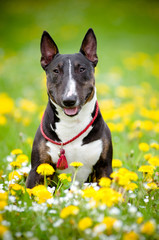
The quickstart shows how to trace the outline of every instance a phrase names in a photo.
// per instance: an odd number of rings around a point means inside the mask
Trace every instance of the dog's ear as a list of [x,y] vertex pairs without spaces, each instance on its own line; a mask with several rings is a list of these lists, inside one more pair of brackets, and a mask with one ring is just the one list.
[[49,32],[44,31],[42,35],[41,42],[41,46],[40,44],[41,50],[41,66],[44,68],[51,62],[55,55],[59,52],[57,47],[55,43],[51,37],[48,33]]
[[96,51],[97,49],[97,44],[96,37],[94,33],[93,29],[90,28],[87,32],[84,38],[81,46],[80,51],[86,58],[92,62],[94,66],[96,66],[98,62],[98,59]]

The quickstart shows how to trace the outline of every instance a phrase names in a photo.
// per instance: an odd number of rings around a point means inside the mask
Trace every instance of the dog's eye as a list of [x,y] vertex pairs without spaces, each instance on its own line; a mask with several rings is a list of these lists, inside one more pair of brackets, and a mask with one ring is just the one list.
[[84,67],[80,67],[79,72],[80,70],[80,74],[81,73],[85,71],[85,68]]
[[57,74],[59,73],[59,70],[58,69],[54,69],[53,72]]

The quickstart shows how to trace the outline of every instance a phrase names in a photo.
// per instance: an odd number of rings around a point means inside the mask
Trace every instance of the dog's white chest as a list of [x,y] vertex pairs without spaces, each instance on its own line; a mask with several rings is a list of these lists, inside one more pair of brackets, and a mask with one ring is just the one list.
[[[82,145],[83,139],[88,135],[92,129],[91,125],[83,134],[70,143],[64,146],[65,154],[68,164],[68,168],[64,170],[56,170],[60,173],[72,173],[72,178],[74,173],[74,168],[70,166],[70,163],[77,161],[83,163],[83,166],[78,170],[76,180],[82,183],[86,181],[89,175],[92,171],[94,166],[99,159],[101,154],[103,145],[102,144],[102,140],[98,140]],[[76,136],[83,131],[86,126],[91,122],[92,118],[92,113],[94,109],[96,102],[96,95],[94,95],[93,99],[89,102],[83,106],[79,114],[71,118],[65,115],[60,107],[57,104],[56,107],[60,121],[56,123],[56,132],[59,138],[63,143]],[[48,154],[51,156],[53,163],[57,163],[59,158],[58,154],[60,151],[60,147],[50,142],[45,143],[49,148]]]
[[[65,151],[65,155],[69,166],[67,169],[63,170],[57,170],[59,174],[60,173],[71,173],[73,177],[74,172],[74,168],[70,166],[69,165],[71,162],[78,161],[82,163],[83,163],[83,165],[78,171],[77,175],[76,180],[82,183],[86,181],[89,175],[92,171],[93,166],[95,165],[99,158],[102,151],[102,140],[97,140],[90,143],[89,144],[81,145],[82,142],[81,139],[77,139],[77,140],[64,146]],[[57,163],[57,162],[59,158],[58,154],[60,150],[60,147],[50,142],[45,143],[49,148],[48,154],[51,156],[53,163]]]

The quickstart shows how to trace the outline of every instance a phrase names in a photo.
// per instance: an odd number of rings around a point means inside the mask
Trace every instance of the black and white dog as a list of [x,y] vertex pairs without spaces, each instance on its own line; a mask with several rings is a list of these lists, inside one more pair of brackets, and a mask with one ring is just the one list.
[[112,171],[112,148],[111,135],[107,125],[104,121],[98,107],[95,84],[94,71],[98,61],[97,54],[96,55],[97,44],[95,35],[92,29],[89,29],[83,40],[79,53],[71,54],[59,54],[58,48],[49,34],[45,30],[41,39],[41,65],[46,72],[47,80],[48,103],[42,120],[41,125],[38,129],[34,140],[31,159],[32,168],[28,177],[26,184],[27,188],[33,188],[35,185],[43,183],[43,177],[36,172],[37,167],[42,163],[48,163],[53,166],[57,173],[73,173],[74,168],[69,165],[71,162],[78,161],[83,163],[83,167],[80,168],[75,179],[82,183],[94,178],[98,182],[101,177],[109,177]]

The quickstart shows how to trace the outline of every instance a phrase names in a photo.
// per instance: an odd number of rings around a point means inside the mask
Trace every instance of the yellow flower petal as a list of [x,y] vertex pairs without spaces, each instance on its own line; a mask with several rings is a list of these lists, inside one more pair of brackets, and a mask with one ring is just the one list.
[[147,187],[150,189],[157,189],[157,184],[153,182],[149,183],[147,183]]
[[155,149],[158,150],[159,150],[159,144],[155,142],[153,143],[152,144],[151,142],[150,147]]
[[102,187],[109,187],[111,183],[111,180],[110,179],[106,177],[102,177],[99,181],[99,185]]
[[38,174],[45,175],[52,175],[55,171],[53,167],[49,164],[48,163],[44,163],[40,165],[39,165],[36,171],[37,171]]
[[22,154],[22,150],[20,149],[15,149],[13,150],[12,150],[11,154],[14,155]]
[[68,177],[66,173],[61,173],[63,174],[59,174],[58,177],[61,181],[66,180],[69,182],[71,182],[71,177],[69,175]]
[[93,223],[91,218],[89,217],[85,217],[81,219],[78,224],[78,228],[83,231],[88,228],[92,226]]
[[149,147],[150,148],[148,144],[146,143],[140,143],[139,145],[139,149],[144,152],[145,152],[149,151]]
[[154,172],[154,168],[156,167],[148,165],[147,165],[143,165],[139,167],[141,168],[138,169],[139,172],[148,173],[153,173]]
[[18,181],[23,177],[16,171],[12,171],[14,172],[9,173],[9,181],[13,180],[13,179],[17,181]]
[[19,154],[16,159],[17,162],[21,163],[28,162],[28,156],[24,154]]
[[118,168],[122,166],[122,161],[118,159],[113,159],[112,162],[112,167],[114,168]]
[[19,162],[15,161],[14,161],[10,163],[10,167],[11,166],[14,168],[20,168],[21,166],[21,164]]
[[83,166],[83,163],[79,162],[73,162],[69,165],[74,167],[77,168]]
[[79,211],[79,208],[78,207],[73,205],[70,205],[66,207],[61,210],[60,217],[64,219],[71,215],[77,215]]
[[149,164],[150,164],[157,167],[159,166],[159,157],[157,156],[153,156],[155,157],[152,157],[148,160]]
[[142,225],[141,228],[141,233],[145,234],[150,236],[154,234],[156,227],[155,223],[152,221],[148,221]]
[[123,240],[139,240],[139,235],[133,231],[126,233],[124,233],[123,238]]

